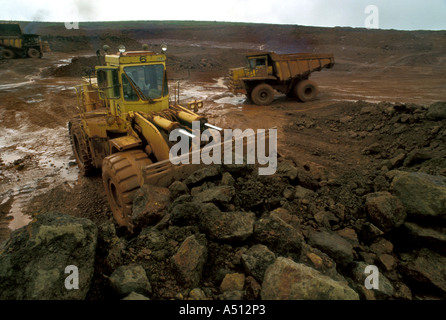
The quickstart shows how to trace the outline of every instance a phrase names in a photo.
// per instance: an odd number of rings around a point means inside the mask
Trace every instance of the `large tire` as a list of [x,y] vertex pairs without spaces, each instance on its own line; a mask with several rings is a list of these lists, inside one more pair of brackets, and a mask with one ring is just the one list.
[[315,82],[308,80],[302,80],[295,85],[293,89],[294,93],[294,94],[300,101],[305,102],[315,100],[319,92],[318,86]]
[[253,102],[257,105],[262,105],[260,106],[268,105],[272,103],[274,99],[274,90],[270,85],[263,83],[258,85],[252,90],[251,94],[251,98]]
[[86,134],[84,133],[80,123],[80,119],[75,119],[70,121],[68,125],[70,137],[71,146],[79,168],[81,175],[86,176],[90,176],[97,172],[92,162],[92,158],[91,153],[88,147],[88,142],[86,138]]
[[27,52],[28,57],[33,58],[41,58],[42,56],[41,52],[38,50],[34,48],[29,48]]
[[152,163],[145,152],[141,150],[132,150],[113,154],[104,158],[102,166],[102,176],[105,190],[114,218],[118,225],[126,227],[131,233],[133,230],[133,223],[131,218],[134,195],[143,183],[142,171],[141,168]]
[[15,52],[9,49],[4,49],[3,52],[3,57],[6,59],[12,59],[16,57],[16,56]]

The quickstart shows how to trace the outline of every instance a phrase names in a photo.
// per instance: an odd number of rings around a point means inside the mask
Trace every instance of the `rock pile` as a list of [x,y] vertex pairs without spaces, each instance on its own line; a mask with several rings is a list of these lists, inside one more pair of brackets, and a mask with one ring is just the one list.
[[[373,159],[374,166],[366,169],[359,167],[335,178],[311,164],[301,164],[287,158],[279,158],[277,173],[271,176],[259,176],[251,165],[231,165],[209,166],[197,171],[182,181],[176,181],[167,188],[144,185],[134,199],[133,219],[139,228],[131,235],[123,233],[110,221],[96,228],[89,220],[51,214],[41,214],[29,226],[16,231],[0,253],[0,275],[1,299],[35,299],[43,297],[61,299],[354,299],[446,299],[446,224],[445,129],[444,104],[436,104],[428,108],[381,104],[372,108],[362,104],[360,112],[342,120],[343,131],[363,130],[366,117],[376,120],[365,134],[376,132],[385,136],[378,145],[371,145],[363,151]],[[85,278],[80,277],[83,290],[76,295],[55,288],[59,285],[66,264],[78,265]],[[369,289],[364,285],[369,275],[366,271],[368,266],[376,266],[378,270],[378,289]],[[335,131],[342,122],[337,122],[332,124]],[[361,139],[361,135],[352,135],[352,139]],[[419,132],[415,139],[411,131]]]

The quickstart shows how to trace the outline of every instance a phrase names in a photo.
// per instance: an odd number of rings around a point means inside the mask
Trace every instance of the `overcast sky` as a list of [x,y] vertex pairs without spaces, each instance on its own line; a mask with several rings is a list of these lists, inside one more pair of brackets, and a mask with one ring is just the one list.
[[364,27],[368,17],[377,10],[365,12],[366,6],[375,5],[378,10],[377,27],[382,29],[417,30],[446,30],[446,0],[268,0],[225,0],[221,1],[203,0],[145,0],[141,1],[127,0],[0,0],[0,20],[52,21],[67,22],[99,21],[138,20],[183,20],[249,22],[333,27],[338,26]]

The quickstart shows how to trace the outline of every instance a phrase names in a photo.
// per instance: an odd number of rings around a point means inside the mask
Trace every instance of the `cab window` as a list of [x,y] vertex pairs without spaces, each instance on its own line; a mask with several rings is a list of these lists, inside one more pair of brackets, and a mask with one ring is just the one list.
[[103,92],[107,98],[112,99],[116,99],[120,97],[119,84],[119,80],[118,71],[115,69],[98,69],[97,72],[97,81],[99,89]]
[[[167,78],[165,75],[164,65],[160,64],[156,64],[154,65],[132,66],[124,68],[125,75],[129,78],[138,89],[143,94],[142,99],[157,99],[167,95],[168,94],[167,85]],[[131,99],[134,96],[130,96]]]

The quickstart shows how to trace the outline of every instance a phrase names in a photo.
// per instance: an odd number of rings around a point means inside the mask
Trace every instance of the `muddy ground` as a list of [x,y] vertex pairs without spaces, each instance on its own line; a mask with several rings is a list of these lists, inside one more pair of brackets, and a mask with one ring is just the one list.
[[[181,89],[180,101],[185,102],[190,99],[203,99],[205,107],[200,111],[213,123],[224,128],[278,128],[278,152],[330,180],[352,172],[368,173],[379,168],[382,161],[395,155],[403,145],[429,148],[432,158],[440,160],[422,168],[427,173],[445,175],[444,156],[446,152],[443,142],[423,141],[432,129],[441,134],[446,128],[435,129],[433,123],[414,120],[414,109],[424,108],[437,101],[444,101],[446,97],[446,32],[413,31],[409,32],[338,28],[316,28],[293,26],[193,23],[185,24],[142,23],[134,25],[111,25],[81,24],[80,30],[65,30],[62,25],[33,24],[33,31],[42,35],[53,50],[39,59],[0,60],[0,201],[0,241],[8,238],[10,231],[26,224],[34,213],[54,211],[86,217],[99,224],[112,218],[105,196],[100,177],[88,178],[79,177],[69,141],[67,122],[76,112],[76,93],[74,87],[96,64],[95,51],[107,43],[114,51],[121,42],[129,49],[138,49],[142,43],[148,43],[152,50],[159,51],[161,43],[167,43],[168,69],[171,94],[177,80]],[[300,103],[279,93],[271,106],[256,106],[242,95],[234,96],[227,88],[227,69],[244,65],[243,54],[258,50],[274,51],[280,53],[305,52],[334,53],[336,63],[333,69],[315,73],[310,77],[320,85],[320,94],[316,102]],[[412,116],[394,119],[393,115],[376,114],[374,110],[384,110],[389,107]],[[369,153],[366,148],[379,144],[378,150]]]

